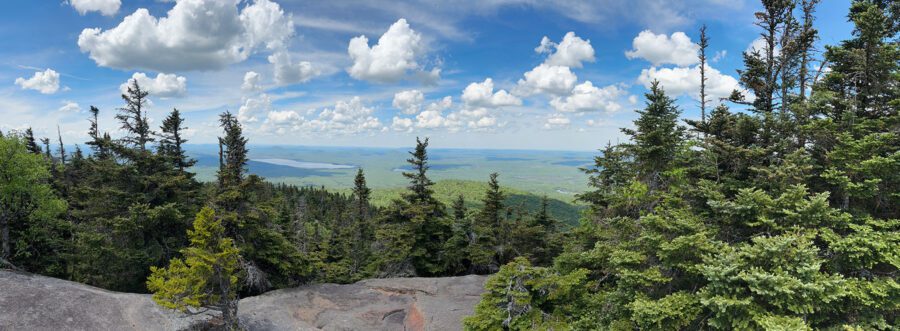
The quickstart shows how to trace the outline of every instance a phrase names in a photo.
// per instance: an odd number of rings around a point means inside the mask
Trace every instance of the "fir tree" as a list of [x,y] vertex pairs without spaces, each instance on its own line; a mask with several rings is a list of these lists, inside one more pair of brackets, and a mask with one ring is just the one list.
[[193,166],[197,161],[189,159],[182,146],[188,141],[182,137],[183,131],[187,129],[183,124],[184,120],[177,109],[174,109],[162,123],[158,148],[158,153],[163,156],[171,160],[175,167],[179,172],[183,172],[187,168]]
[[501,237],[508,236],[508,227],[502,216],[505,209],[504,204],[505,197],[499,186],[498,173],[492,173],[489,178],[488,187],[482,200],[482,207],[475,219],[474,230],[476,239],[473,247],[470,252],[473,265],[481,272],[495,272],[503,262],[504,250],[508,248],[503,246],[505,242]]
[[661,185],[661,174],[670,168],[675,158],[676,151],[684,139],[683,128],[676,123],[681,111],[674,105],[674,100],[666,95],[658,81],[653,81],[649,93],[645,94],[647,100],[645,109],[636,111],[641,116],[634,121],[635,129],[622,129],[623,132],[631,137],[633,144],[627,146],[634,158],[638,171],[639,178],[653,190]]
[[366,184],[366,179],[363,171],[360,167],[358,170],[354,180],[354,187],[352,191],[352,194],[356,202],[356,215],[361,220],[367,218],[369,215],[369,202],[371,191]]
[[429,142],[427,137],[423,142],[417,137],[415,150],[408,153],[412,156],[407,161],[412,167],[412,172],[403,172],[403,176],[409,179],[410,183],[408,187],[408,192],[403,196],[410,204],[421,204],[423,203],[430,204],[434,203],[433,192],[431,188],[434,184],[427,176],[427,170],[429,169],[428,162],[427,147]]
[[58,136],[58,148],[57,150],[61,164],[65,165],[66,163],[66,153],[59,126],[57,126]]
[[25,131],[24,137],[26,148],[29,152],[40,155],[42,151],[40,147],[37,143],[33,134],[32,128],[28,127]]
[[701,118],[700,122],[703,126],[706,123],[707,107],[708,102],[706,89],[707,79],[706,75],[707,65],[707,61],[706,50],[709,45],[709,39],[706,33],[707,28],[705,24],[700,28],[699,49],[699,53],[698,57],[700,61],[700,102]]
[[456,220],[461,220],[467,217],[468,211],[466,206],[466,202],[464,197],[461,193],[454,201],[452,206],[454,218]]
[[344,239],[352,241],[350,255],[351,260],[349,272],[353,275],[353,278],[359,278],[360,274],[369,262],[371,242],[374,240],[374,230],[371,223],[370,204],[369,204],[371,189],[367,187],[364,172],[360,167],[354,180],[354,187],[352,193],[355,205],[354,220],[353,227],[351,225],[352,237]]
[[220,154],[220,170],[218,174],[219,182],[222,187],[231,188],[239,186],[244,179],[244,176],[247,170],[246,166],[248,159],[247,139],[243,136],[241,124],[238,121],[231,113],[227,111],[220,115],[220,125],[225,133],[225,137],[220,137],[219,140],[222,151]]
[[85,143],[90,146],[95,156],[100,159],[108,159],[111,155],[109,149],[111,145],[111,140],[108,134],[101,134],[99,127],[99,109],[94,106],[90,107],[91,118],[89,119],[90,123],[88,134],[91,140]]
[[225,229],[220,219],[216,217],[212,209],[204,208],[198,213],[193,226],[193,230],[189,230],[190,245],[181,252],[184,257],[171,260],[168,266],[164,268],[151,267],[151,274],[147,281],[147,286],[153,294],[153,300],[164,307],[185,312],[197,312],[198,307],[221,311],[226,329],[233,330],[239,329],[238,312],[238,278],[240,254],[232,239],[225,236]]
[[132,79],[131,82],[127,88],[127,92],[121,95],[122,98],[126,103],[124,107],[118,109],[119,113],[114,117],[121,122],[121,128],[126,132],[126,136],[122,138],[123,143],[138,149],[142,153],[146,151],[147,144],[154,141],[153,132],[151,131],[146,109],[147,99],[149,92],[141,89],[136,79]]

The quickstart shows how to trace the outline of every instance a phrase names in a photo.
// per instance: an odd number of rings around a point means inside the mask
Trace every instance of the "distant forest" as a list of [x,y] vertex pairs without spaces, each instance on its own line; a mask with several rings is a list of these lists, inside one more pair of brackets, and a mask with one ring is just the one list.
[[171,112],[158,129],[151,129],[146,107],[149,94],[134,80],[122,96],[125,105],[115,113],[124,137],[114,139],[98,125],[99,108],[90,108],[88,154],[76,146],[74,151],[66,151],[62,138],[57,139],[55,150],[48,138],[35,139],[32,130],[5,133],[0,141],[0,192],[0,218],[2,229],[2,261],[5,267],[64,278],[112,290],[151,293],[161,305],[175,309],[212,308],[223,311],[227,321],[236,318],[236,298],[276,289],[320,282],[348,283],[371,277],[446,276],[493,273],[516,257],[526,257],[538,265],[547,265],[562,249],[561,229],[568,228],[552,216],[550,199],[509,199],[499,185],[499,174],[491,175],[483,192],[468,192],[482,196],[475,211],[461,194],[448,206],[437,199],[429,176],[428,139],[419,140],[409,155],[408,187],[383,209],[372,205],[363,168],[358,170],[351,194],[331,192],[321,187],[302,187],[269,183],[254,175],[247,175],[248,142],[236,117],[227,111],[220,116],[219,165],[215,183],[200,183],[189,170],[195,162],[184,151],[184,120],[177,109]]
[[682,110],[657,82],[652,85],[632,129],[622,129],[629,142],[605,146],[587,170],[591,190],[577,197],[587,208],[576,226],[560,223],[547,198],[510,203],[498,174],[491,175],[476,204],[460,195],[447,204],[436,197],[434,182],[429,177],[428,139],[418,139],[407,160],[407,187],[382,208],[373,204],[363,168],[359,169],[351,193],[271,183],[247,173],[248,141],[237,118],[228,112],[221,114],[217,176],[214,182],[200,183],[189,170],[195,162],[184,151],[184,120],[176,108],[154,129],[147,115],[147,93],[135,80],[122,96],[125,106],[114,111],[123,136],[115,139],[97,123],[100,110],[91,106],[86,149],[66,150],[62,139],[36,138],[30,129],[0,133],[0,263],[3,267],[73,280],[111,290],[150,293],[159,305],[189,313],[210,309],[220,311],[224,328],[238,329],[237,298],[276,289],[321,282],[348,283],[371,277],[444,276],[492,273],[474,315],[465,320],[466,330],[893,330],[900,322],[900,58],[900,3],[882,0],[853,0],[847,17],[854,25],[851,39],[817,50],[816,0],[763,0],[755,19],[765,46],[743,54],[744,68],[738,71],[743,89],[722,100],[711,100],[706,94],[707,28],[700,28],[700,120],[680,120]]

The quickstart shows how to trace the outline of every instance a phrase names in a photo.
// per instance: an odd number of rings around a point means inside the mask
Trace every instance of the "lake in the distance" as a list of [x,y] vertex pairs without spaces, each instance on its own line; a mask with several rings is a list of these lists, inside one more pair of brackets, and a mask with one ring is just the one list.
[[253,161],[285,166],[303,169],[351,169],[356,168],[356,166],[350,165],[327,163],[313,162],[308,162],[285,159],[253,159]]

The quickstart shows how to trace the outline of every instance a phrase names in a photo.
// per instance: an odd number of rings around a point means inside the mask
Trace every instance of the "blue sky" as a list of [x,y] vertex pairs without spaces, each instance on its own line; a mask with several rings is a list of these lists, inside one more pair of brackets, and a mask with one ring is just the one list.
[[[695,44],[700,25],[708,24],[712,94],[725,94],[737,86],[735,70],[741,66],[741,55],[759,35],[752,18],[760,3],[750,0],[609,0],[585,1],[563,0],[404,1],[196,0],[164,1],[156,0],[40,0],[0,2],[0,131],[34,128],[38,136],[55,136],[58,125],[67,144],[86,141],[88,109],[91,104],[101,109],[101,129],[118,135],[114,110],[121,105],[120,86],[133,78],[152,91],[150,114],[157,124],[174,107],[184,112],[192,143],[211,143],[219,133],[215,116],[227,109],[239,115],[253,144],[408,147],[417,136],[430,136],[434,147],[591,150],[623,138],[618,128],[632,123],[650,80],[657,79],[677,97],[685,118],[697,118]],[[823,46],[848,38],[851,28],[845,19],[849,1],[822,1],[816,18]]]

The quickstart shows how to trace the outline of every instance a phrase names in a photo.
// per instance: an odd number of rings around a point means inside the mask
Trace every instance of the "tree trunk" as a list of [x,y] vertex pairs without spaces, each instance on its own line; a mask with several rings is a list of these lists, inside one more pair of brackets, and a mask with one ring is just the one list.
[[231,284],[230,277],[222,272],[221,267],[215,267],[214,270],[218,277],[220,292],[222,311],[222,316],[225,330],[241,330],[241,329],[238,317],[238,302],[231,294]]

